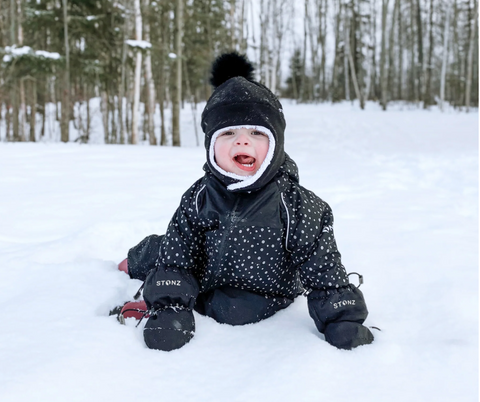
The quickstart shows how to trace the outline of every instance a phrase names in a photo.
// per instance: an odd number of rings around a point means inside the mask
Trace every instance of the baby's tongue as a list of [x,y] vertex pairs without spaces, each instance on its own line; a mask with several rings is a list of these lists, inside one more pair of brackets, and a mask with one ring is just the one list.
[[237,161],[241,164],[252,164],[255,160],[256,159],[252,157],[247,155],[238,155],[236,158]]

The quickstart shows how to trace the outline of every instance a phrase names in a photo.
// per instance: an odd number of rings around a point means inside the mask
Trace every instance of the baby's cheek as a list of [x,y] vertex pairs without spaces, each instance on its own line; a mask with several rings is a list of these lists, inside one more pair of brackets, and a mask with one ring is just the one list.
[[260,144],[257,148],[257,155],[260,163],[263,163],[268,152],[269,146],[268,141],[265,145],[265,143]]
[[228,166],[228,162],[229,158],[228,154],[226,154],[225,149],[222,145],[217,142],[214,147],[214,158],[216,162],[219,167],[225,170]]

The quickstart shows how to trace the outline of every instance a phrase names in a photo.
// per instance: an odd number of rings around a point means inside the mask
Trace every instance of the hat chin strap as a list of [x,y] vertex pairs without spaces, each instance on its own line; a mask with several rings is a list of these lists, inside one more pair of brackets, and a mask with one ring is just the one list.
[[[210,164],[220,173],[225,176],[239,181],[227,186],[227,190],[236,190],[248,187],[255,183],[263,174],[273,159],[276,142],[272,132],[267,128],[263,126],[251,125],[239,125],[235,126],[230,126],[221,128],[214,133],[210,142],[209,157]],[[267,135],[269,140],[269,148],[266,156],[262,164],[256,173],[251,176],[243,176],[230,172],[226,171],[217,165],[214,156],[214,147],[217,137],[223,132],[234,129],[240,129],[242,128],[256,130],[261,132]]]

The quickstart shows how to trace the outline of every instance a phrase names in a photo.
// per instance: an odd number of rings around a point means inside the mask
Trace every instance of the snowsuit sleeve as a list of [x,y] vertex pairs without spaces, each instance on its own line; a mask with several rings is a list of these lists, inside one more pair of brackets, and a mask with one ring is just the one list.
[[187,269],[196,269],[204,266],[205,256],[204,246],[205,242],[205,228],[202,224],[198,216],[198,212],[196,206],[196,202],[198,195],[203,189],[202,180],[198,180],[182,197],[181,202],[169,224],[160,249],[160,256],[158,264],[168,267],[177,267]]
[[290,202],[294,201],[292,207],[295,212],[290,220],[291,232],[286,235],[291,237],[287,243],[291,249],[291,261],[296,267],[302,284],[308,293],[308,304],[309,312],[318,330],[325,335],[325,339],[334,346],[345,349],[350,349],[354,347],[373,342],[373,336],[369,330],[362,325],[368,315],[368,311],[361,291],[353,285],[349,283],[346,271],[341,261],[341,257],[336,244],[333,229],[333,214],[329,205],[307,190],[299,188],[296,197],[290,197]]
[[177,267],[190,270],[200,266],[202,262],[202,253],[204,241],[204,230],[200,224],[198,217],[196,213],[195,203],[198,193],[202,191],[202,178],[190,187],[183,195],[180,205],[177,209],[172,218],[167,229],[166,235],[159,236],[153,235],[148,236],[137,245],[131,248],[128,253],[128,270],[130,277],[144,281],[149,273],[157,267]]
[[159,255],[155,269],[151,270],[146,278],[143,292],[143,296],[148,309],[163,309],[173,306],[180,308],[193,309],[199,290],[199,284],[193,272],[203,267],[204,256],[203,251],[205,229],[200,222],[195,205],[199,192],[202,191],[201,180],[199,180],[188,190],[183,195],[180,204],[172,218],[160,244]]

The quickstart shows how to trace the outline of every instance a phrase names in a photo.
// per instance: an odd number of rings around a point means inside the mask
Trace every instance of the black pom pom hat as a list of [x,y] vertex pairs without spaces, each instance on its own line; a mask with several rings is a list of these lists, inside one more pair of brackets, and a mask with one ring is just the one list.
[[[211,84],[215,88],[203,111],[201,125],[205,135],[205,146],[207,153],[207,163],[204,170],[209,171],[222,181],[230,191],[253,191],[262,187],[272,179],[285,160],[284,143],[284,131],[286,125],[281,104],[275,95],[266,87],[253,79],[253,67],[246,57],[235,52],[221,55],[214,62],[212,66]],[[216,163],[214,153],[214,145],[218,135],[230,129],[237,129],[239,128],[255,129],[264,133],[269,137],[269,149],[266,157],[260,169],[252,176],[240,176],[222,169]]]

